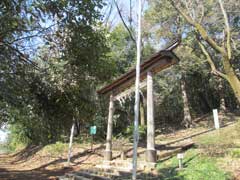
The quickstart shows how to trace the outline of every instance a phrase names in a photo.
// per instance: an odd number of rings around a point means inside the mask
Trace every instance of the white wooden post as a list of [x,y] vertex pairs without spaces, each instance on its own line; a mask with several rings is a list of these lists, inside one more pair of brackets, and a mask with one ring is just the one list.
[[154,116],[154,107],[153,90],[153,76],[152,72],[149,71],[147,74],[147,145],[146,156],[146,160],[149,162],[156,162],[156,158],[155,141],[155,133]]
[[217,109],[213,109],[213,113],[214,121],[215,129],[220,129],[220,127],[218,115],[218,110]]
[[183,159],[184,155],[182,153],[178,153],[180,154],[177,154],[177,157],[179,161],[179,169],[182,169],[183,167]]
[[112,130],[113,122],[114,106],[114,99],[112,94],[110,95],[109,110],[108,121],[107,130],[106,145],[105,156],[105,160],[111,161],[112,159]]
[[68,157],[68,167],[70,164],[71,158],[72,146],[74,131],[74,127],[75,129],[74,124],[73,122],[71,129],[70,139],[69,144]]

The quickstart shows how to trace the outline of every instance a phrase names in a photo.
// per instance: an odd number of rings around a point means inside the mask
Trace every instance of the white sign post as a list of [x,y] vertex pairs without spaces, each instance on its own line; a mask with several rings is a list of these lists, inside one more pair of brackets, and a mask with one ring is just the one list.
[[215,129],[220,129],[220,127],[218,115],[218,110],[217,109],[213,109],[213,113],[214,121]]
[[68,166],[70,166],[71,159],[72,147],[73,138],[74,132],[74,122],[73,122],[71,130],[70,139],[69,144],[68,157]]
[[179,161],[179,169],[182,169],[183,167],[183,162],[184,154],[180,153],[176,155],[178,156],[177,157]]

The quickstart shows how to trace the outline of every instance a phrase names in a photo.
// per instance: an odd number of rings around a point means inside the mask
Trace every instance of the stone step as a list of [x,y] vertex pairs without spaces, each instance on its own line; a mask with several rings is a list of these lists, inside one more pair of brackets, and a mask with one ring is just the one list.
[[73,174],[69,174],[67,175],[75,178],[74,180],[80,180],[76,178],[83,177],[85,178],[84,180],[90,179],[93,180],[110,180],[110,178],[108,177],[104,177],[107,176],[106,174],[103,176],[98,175],[98,174],[86,172],[84,171],[78,171],[80,172],[71,173]]
[[[106,164],[99,164],[101,165],[96,165],[94,169],[92,169],[89,171],[90,173],[99,175],[107,177],[119,176],[120,174],[118,170],[114,168],[110,168],[112,167]],[[105,165],[107,166],[102,166]]]
[[93,180],[109,180],[113,177],[118,177],[120,175],[119,172],[115,171],[116,170],[108,169],[103,170],[96,168],[94,168],[90,170],[79,171],[72,173],[70,173],[62,177],[59,177],[59,180],[77,180],[81,178],[82,177],[87,178]]
[[[103,170],[103,171],[96,168],[97,169],[93,169],[84,171],[80,171],[72,173],[70,173],[64,176],[60,177],[58,177],[58,180],[127,180],[131,179],[132,174],[131,172],[121,171],[117,174],[116,173],[113,169]],[[138,180],[149,179],[154,180],[158,180],[159,178],[155,176],[148,174],[150,175],[143,174],[140,172],[138,172],[137,177]],[[110,174],[114,172],[115,174]]]
[[92,178],[88,178],[81,176],[75,175],[71,177],[72,179],[70,180],[92,180]]
[[57,180],[72,180],[68,177],[64,176],[59,176],[58,175]]
[[108,172],[101,172],[98,170],[99,171],[90,170],[92,171],[87,170],[85,171],[79,171],[71,173],[66,174],[65,176],[60,176],[59,175],[58,180],[110,180],[113,175],[114,174],[112,174]]
[[[127,160],[115,160],[111,161],[103,161],[103,163],[98,165],[96,165],[96,169],[97,167],[100,171],[104,171],[109,170],[115,172],[116,176],[117,175],[120,173],[125,173],[123,172],[130,173],[131,173],[133,168],[132,167],[132,162]],[[142,171],[145,170],[150,170],[155,169],[156,163],[152,163],[144,161],[138,161],[137,166],[138,170]]]

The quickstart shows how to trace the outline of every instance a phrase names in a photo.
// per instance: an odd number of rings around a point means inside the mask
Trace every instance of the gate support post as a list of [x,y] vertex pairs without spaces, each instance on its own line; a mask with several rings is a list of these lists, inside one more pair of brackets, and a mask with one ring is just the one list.
[[147,74],[147,144],[146,157],[146,161],[155,163],[156,162],[156,158],[155,141],[155,133],[154,116],[154,107],[153,90],[153,76],[152,72],[149,71]]
[[114,99],[112,94],[110,95],[109,110],[108,121],[107,130],[106,145],[105,156],[105,160],[110,161],[112,160],[112,134],[113,122],[114,106]]

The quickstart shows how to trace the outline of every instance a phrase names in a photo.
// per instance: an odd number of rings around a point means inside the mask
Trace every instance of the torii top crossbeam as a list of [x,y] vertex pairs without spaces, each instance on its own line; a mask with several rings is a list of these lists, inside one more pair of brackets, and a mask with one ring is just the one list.
[[[179,60],[177,56],[171,51],[174,49],[179,45],[180,41],[178,40],[163,50],[161,50],[155,54],[143,63],[141,65],[140,73],[141,81],[144,81],[145,78],[146,80],[147,72],[150,71],[154,74],[159,72],[174,64],[176,64]],[[102,94],[103,95],[111,93],[115,96],[116,95],[130,87],[134,83],[136,74],[136,72],[135,68],[134,68],[117,79],[110,84],[107,85],[97,91],[98,94]]]

